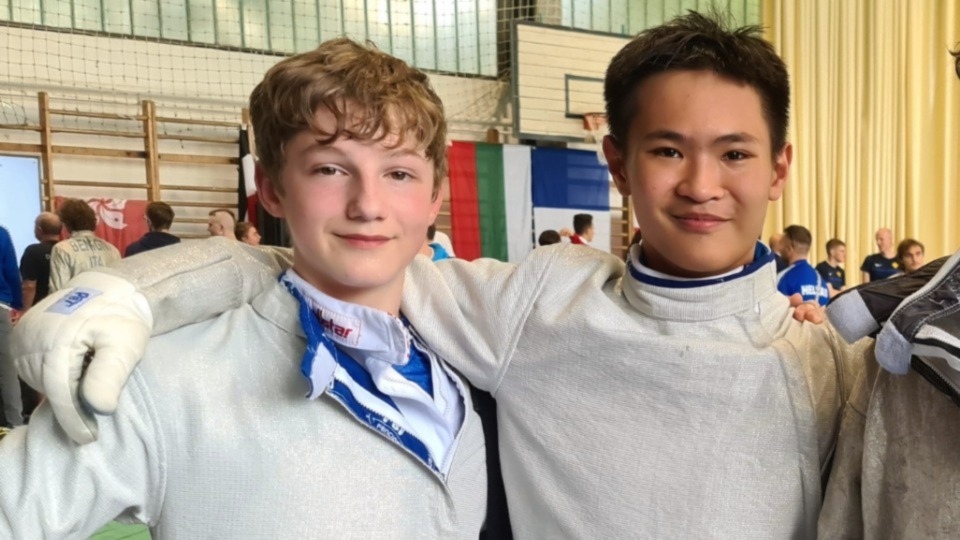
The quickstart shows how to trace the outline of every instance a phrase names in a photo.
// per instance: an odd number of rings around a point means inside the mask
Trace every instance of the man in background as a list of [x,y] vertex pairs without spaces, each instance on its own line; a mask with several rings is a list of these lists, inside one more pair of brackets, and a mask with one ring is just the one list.
[[564,228],[559,231],[559,236],[571,239],[569,243],[590,246],[594,238],[595,232],[592,214],[582,213],[574,215],[573,220],[573,232],[570,229]]
[[84,271],[97,267],[112,265],[122,259],[116,247],[95,235],[94,231],[97,224],[97,216],[93,209],[84,201],[77,199],[67,199],[61,205],[58,211],[59,219],[70,235],[68,239],[58,242],[51,251],[49,292],[53,292],[63,287],[71,278]]
[[[34,234],[39,243],[29,245],[24,251],[20,261],[20,273],[22,280],[23,311],[25,312],[46,297],[49,291],[51,253],[54,246],[59,242],[62,225],[58,216],[51,212],[43,212],[36,218]],[[21,415],[25,423],[40,402],[40,395],[22,381],[19,382],[22,409]]]
[[223,236],[231,239],[236,240],[235,230],[236,220],[235,214],[231,210],[221,208],[210,211],[208,215],[208,231],[211,236]]
[[3,404],[0,417],[0,426],[22,426],[22,407],[19,382],[17,371],[9,350],[10,339],[16,311],[22,309],[21,284],[20,275],[17,268],[16,255],[11,236],[5,227],[0,226],[0,397]]
[[777,273],[779,273],[786,269],[788,265],[781,253],[781,250],[784,236],[783,233],[776,232],[771,235],[768,240],[768,246],[774,255]]
[[925,261],[925,249],[923,244],[917,240],[912,238],[907,238],[900,242],[897,247],[896,258],[901,270],[905,275],[914,272],[923,266]]
[[862,279],[864,283],[884,279],[899,273],[899,265],[896,261],[896,252],[893,245],[893,239],[891,230],[887,228],[881,228],[876,231],[875,240],[879,251],[866,257],[861,265]]
[[451,256],[441,244],[435,241],[437,232],[435,223],[428,227],[426,240],[419,253],[428,257],[435,262],[451,258]]
[[180,238],[169,233],[175,214],[171,206],[163,202],[157,201],[148,203],[145,214],[149,230],[142,238],[126,247],[125,258],[143,252],[178,243],[180,242]]
[[442,231],[437,231],[434,238],[434,241],[442,246],[451,258],[457,257],[456,256],[452,243],[452,241],[449,235]]
[[844,242],[834,237],[826,243],[826,250],[828,255],[826,260],[821,262],[816,266],[816,270],[827,284],[831,297],[840,292],[846,287],[846,281],[844,268],[841,265],[845,263],[846,250]]
[[20,261],[20,273],[22,281],[23,312],[27,310],[47,296],[49,289],[51,252],[54,246],[59,240],[62,226],[59,217],[51,212],[43,212],[36,218],[34,233],[38,243],[29,245],[25,250]]
[[809,230],[799,225],[791,225],[785,229],[781,246],[781,252],[789,267],[778,275],[777,289],[783,294],[789,297],[799,294],[804,302],[815,302],[823,306],[829,301],[829,291],[817,271],[812,267],[807,259],[812,241],[812,236]]
[[583,213],[574,215],[573,221],[574,233],[570,238],[572,244],[591,245],[594,238],[595,230],[593,222],[593,216],[590,214]]

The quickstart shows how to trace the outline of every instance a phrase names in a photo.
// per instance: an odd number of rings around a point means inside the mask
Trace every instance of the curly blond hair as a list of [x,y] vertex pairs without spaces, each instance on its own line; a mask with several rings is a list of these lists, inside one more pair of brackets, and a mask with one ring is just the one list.
[[[342,136],[367,141],[397,136],[398,147],[411,135],[434,165],[434,195],[438,190],[447,172],[446,147],[446,124],[442,102],[433,89],[426,74],[402,61],[379,50],[372,43],[361,44],[346,38],[338,38],[323,43],[317,49],[290,57],[274,65],[251,93],[250,109],[261,165],[278,192],[283,193],[279,180],[284,163],[284,144],[299,132],[310,129],[323,135],[322,142],[330,143]],[[319,108],[326,108],[334,115],[337,125],[335,132],[327,132],[316,126],[315,113]]]

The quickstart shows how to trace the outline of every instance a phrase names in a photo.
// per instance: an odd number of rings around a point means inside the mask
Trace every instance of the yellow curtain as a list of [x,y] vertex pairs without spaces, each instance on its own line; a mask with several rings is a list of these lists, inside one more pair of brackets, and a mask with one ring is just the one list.
[[813,264],[825,258],[825,242],[834,236],[846,241],[848,283],[859,283],[862,258],[877,250],[873,239],[876,228],[890,227],[896,241],[911,236],[925,244],[927,261],[960,249],[960,86],[948,51],[960,42],[960,1],[948,0],[764,0],[763,15],[767,36],[787,62],[792,84],[792,114],[789,137],[794,146],[794,163],[784,198],[770,207],[764,237],[793,223],[810,228],[816,242],[811,254]]

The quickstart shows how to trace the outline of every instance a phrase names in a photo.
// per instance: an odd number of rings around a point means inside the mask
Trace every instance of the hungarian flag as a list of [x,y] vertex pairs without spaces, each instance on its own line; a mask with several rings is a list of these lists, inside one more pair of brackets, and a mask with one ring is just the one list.
[[[95,234],[102,239],[112,244],[123,254],[128,245],[140,239],[148,230],[145,214],[148,201],[105,198],[89,198],[83,200],[94,210],[98,219]],[[65,198],[57,195],[54,199],[54,208],[58,210]],[[64,230],[61,234],[62,239],[69,237]]]
[[248,134],[246,126],[241,126],[239,137],[239,153],[240,165],[238,169],[239,174],[238,185],[238,221],[250,221],[257,227],[257,212],[258,200],[255,179],[255,165],[253,156],[250,151]]
[[462,142],[453,142],[448,149],[452,236],[453,247],[458,257],[470,260],[483,257],[515,262],[522,260],[533,248],[531,177],[531,148],[526,146]]
[[592,214],[595,233],[591,246],[609,252],[611,248],[611,183],[607,167],[599,162],[596,152],[558,148],[534,148],[532,158],[533,211],[537,235],[549,229],[558,231],[563,228],[573,229],[573,217],[577,214]]

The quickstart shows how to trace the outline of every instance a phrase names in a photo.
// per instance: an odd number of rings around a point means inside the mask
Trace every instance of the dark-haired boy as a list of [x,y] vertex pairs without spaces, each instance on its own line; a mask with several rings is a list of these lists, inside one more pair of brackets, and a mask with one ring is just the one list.
[[[758,242],[768,202],[781,196],[793,150],[785,140],[789,99],[786,67],[756,28],[728,31],[711,19],[694,13],[640,34],[618,53],[607,72],[605,95],[612,131],[603,145],[617,189],[633,198],[644,240],[632,248],[627,266],[608,254],[568,246],[535,251],[519,266],[485,260],[434,265],[419,257],[408,273],[402,308],[423,337],[478,387],[497,398],[501,456],[513,530],[517,538],[815,538],[824,474],[848,388],[859,368],[860,351],[842,344],[831,328],[793,321],[788,300],[777,292],[772,253]],[[127,355],[101,371],[102,380],[84,384],[84,398],[111,404],[111,387],[121,385],[134,358]],[[154,312],[170,310],[149,289],[146,293]],[[48,365],[75,365],[76,360],[49,354]],[[189,279],[214,285],[199,271]],[[33,358],[30,370],[43,369],[44,360]],[[246,287],[259,285],[241,272]],[[60,338],[72,343],[79,335]]]
[[595,232],[595,228],[593,222],[593,215],[585,213],[580,213],[573,216],[573,229],[574,234],[569,237],[572,244],[587,245],[591,245]]
[[168,232],[174,220],[175,213],[170,205],[161,201],[155,201],[148,204],[145,213],[149,231],[136,241],[127,246],[124,256],[129,257],[150,250],[175,244],[180,242],[180,238]]
[[820,275],[827,284],[830,291],[831,297],[845,289],[846,285],[845,271],[842,265],[845,263],[846,251],[845,243],[837,238],[833,238],[827,242],[826,247],[827,255],[827,259],[819,263],[815,268]]

